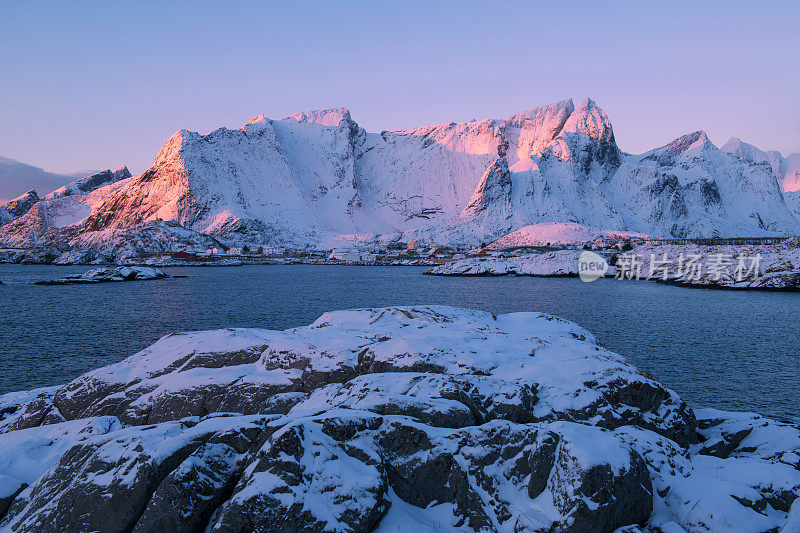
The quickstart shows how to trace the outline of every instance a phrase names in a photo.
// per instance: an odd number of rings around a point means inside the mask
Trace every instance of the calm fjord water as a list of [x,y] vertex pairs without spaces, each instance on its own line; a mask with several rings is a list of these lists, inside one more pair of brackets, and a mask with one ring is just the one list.
[[0,393],[64,383],[87,371],[121,360],[170,332],[231,327],[257,327],[281,329],[308,324],[325,311],[348,308],[399,305],[442,304],[482,309],[498,313],[521,311],[543,311],[571,319],[596,334],[599,340],[681,394],[692,406],[755,411],[781,418],[800,419],[800,317],[800,294],[719,291],[673,287],[650,282],[622,282],[607,279],[587,284],[573,278],[502,277],[498,278],[447,278],[422,275],[424,268],[411,267],[283,266],[251,266],[224,268],[171,268],[164,271],[188,277],[153,281],[64,286],[34,286],[31,282],[88,270],[85,266],[71,267],[0,265],[0,342]]

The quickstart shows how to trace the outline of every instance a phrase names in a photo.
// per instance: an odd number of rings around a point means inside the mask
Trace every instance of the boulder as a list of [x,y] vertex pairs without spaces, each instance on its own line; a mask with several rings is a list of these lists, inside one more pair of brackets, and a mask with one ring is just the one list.
[[75,275],[68,275],[58,279],[45,281],[38,281],[34,283],[37,285],[56,285],[79,284],[144,280],[150,280],[168,277],[164,272],[154,267],[129,266],[120,266],[118,267],[107,267],[92,269],[83,274]]
[[66,385],[0,396],[0,530],[21,531],[365,531],[419,528],[471,531],[725,531],[765,531],[791,527],[800,487],[800,428],[752,414],[689,408],[679,396],[597,342],[589,332],[565,320],[539,313],[493,314],[447,307],[425,306],[328,312],[311,325],[287,330],[231,329],[170,335],[123,361],[85,374]]
[[[98,531],[117,532],[129,531],[144,518],[143,527],[159,524],[174,524],[172,531],[185,531],[191,523],[198,524],[214,510],[214,498],[222,498],[241,457],[229,443],[236,440],[242,452],[248,450],[247,442],[258,442],[258,433],[264,429],[266,419],[249,417],[213,417],[202,420],[191,419],[154,426],[128,428],[86,439],[68,449],[54,466],[25,491],[24,496],[13,501],[0,526],[11,530],[38,530],[47,529],[68,532]],[[203,468],[213,470],[213,477],[192,470],[201,461]]]
[[220,509],[212,532],[272,532],[299,531],[318,532],[336,530],[359,532],[373,531],[388,508],[386,497],[388,487],[383,463],[379,454],[360,433],[376,428],[381,422],[380,417],[344,411],[319,418],[292,423],[273,433],[239,483],[232,496]]

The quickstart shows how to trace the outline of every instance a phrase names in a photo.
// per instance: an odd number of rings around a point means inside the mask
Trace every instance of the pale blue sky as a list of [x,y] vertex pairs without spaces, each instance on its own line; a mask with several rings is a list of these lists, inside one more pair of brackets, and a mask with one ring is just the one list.
[[512,2],[499,6],[484,2],[146,2],[24,2],[0,0],[0,155],[56,171],[128,166],[137,173],[147,168],[163,141],[178,128],[207,132],[220,126],[239,127],[252,115],[262,113],[273,118],[308,109],[346,106],[355,120],[369,131],[404,128],[431,123],[498,117],[565,98],[593,98],[610,115],[621,149],[635,153],[663,144],[684,133],[704,128],[718,146],[734,135],[763,148],[800,153],[800,81],[799,54],[800,2],[568,2]]

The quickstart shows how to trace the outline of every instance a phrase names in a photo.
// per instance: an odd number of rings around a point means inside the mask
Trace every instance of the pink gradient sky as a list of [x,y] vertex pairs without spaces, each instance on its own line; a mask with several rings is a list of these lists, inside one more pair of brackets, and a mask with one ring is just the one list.
[[568,97],[592,97],[610,115],[621,149],[635,153],[663,144],[684,133],[703,128],[718,146],[734,135],[765,149],[800,153],[799,2],[671,2],[653,3],[511,2],[501,6],[467,2],[404,2],[403,6],[369,2],[262,3],[258,2],[5,2],[0,9],[0,155],[58,172],[128,165],[135,174],[147,168],[164,139],[180,127],[205,133],[220,126],[239,127],[252,115],[262,113],[273,118],[308,109],[345,106],[367,131],[405,128],[432,123],[498,117]]

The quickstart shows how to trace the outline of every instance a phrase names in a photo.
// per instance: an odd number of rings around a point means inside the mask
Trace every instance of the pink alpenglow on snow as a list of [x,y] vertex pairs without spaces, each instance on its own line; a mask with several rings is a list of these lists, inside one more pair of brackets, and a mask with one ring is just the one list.
[[123,263],[129,250],[161,251],[147,248],[148,237],[138,231],[148,224],[167,222],[182,228],[169,234],[184,246],[213,238],[234,248],[247,244],[315,249],[356,236],[364,246],[381,246],[390,242],[415,242],[466,249],[511,234],[515,238],[550,242],[581,238],[569,235],[575,224],[600,233],[665,236],[750,236],[800,234],[798,158],[759,150],[735,138],[720,149],[700,130],[639,155],[626,153],[618,146],[610,117],[590,98],[576,105],[570,98],[502,118],[438,124],[405,130],[369,133],[343,108],[303,112],[276,121],[259,114],[240,129],[221,128],[204,135],[186,130],[177,131],[162,146],[151,166],[138,176],[128,178],[125,169],[89,180],[99,188],[88,190],[83,182],[49,194],[17,219],[0,211],[0,247],[101,252]]

